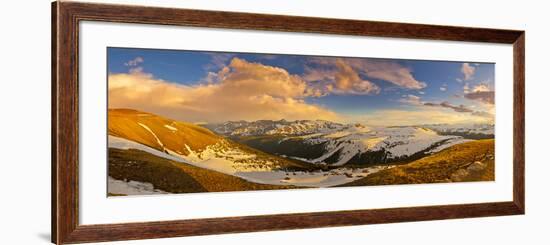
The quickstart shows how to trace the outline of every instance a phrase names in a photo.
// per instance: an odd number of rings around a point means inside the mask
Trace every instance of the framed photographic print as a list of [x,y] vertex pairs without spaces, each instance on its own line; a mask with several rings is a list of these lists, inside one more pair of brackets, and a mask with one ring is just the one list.
[[52,7],[52,242],[61,244],[353,225],[523,214],[525,210],[524,195],[524,65],[525,35],[524,31],[225,12],[57,1]]

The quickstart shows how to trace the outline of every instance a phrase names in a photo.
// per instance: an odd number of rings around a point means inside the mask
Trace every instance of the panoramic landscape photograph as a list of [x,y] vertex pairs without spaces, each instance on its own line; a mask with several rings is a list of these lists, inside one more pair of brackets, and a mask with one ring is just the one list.
[[490,181],[495,180],[495,64],[467,61],[445,61],[322,56],[150,49],[108,47],[107,54],[108,120],[107,125],[108,176],[106,193],[110,197],[140,195],[343,187]]

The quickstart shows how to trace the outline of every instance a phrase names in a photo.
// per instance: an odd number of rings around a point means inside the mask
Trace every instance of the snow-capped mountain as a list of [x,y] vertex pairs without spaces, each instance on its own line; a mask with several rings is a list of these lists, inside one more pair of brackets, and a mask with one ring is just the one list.
[[323,120],[307,120],[287,121],[283,119],[275,121],[271,120],[260,120],[251,122],[243,121],[231,121],[219,124],[212,124],[205,126],[215,132],[227,136],[247,136],[270,135],[303,135],[322,132],[329,132],[347,127],[347,125]]
[[424,127],[434,130],[440,134],[447,135],[456,135],[471,139],[494,138],[495,129],[494,128],[494,124],[433,124],[429,125],[421,125]]
[[473,125],[448,125],[444,124],[420,126],[394,127],[379,127],[373,128],[358,124],[342,124],[324,121],[310,121],[306,120],[296,121],[275,121],[264,120],[253,122],[228,122],[210,127],[216,132],[232,138],[240,142],[263,151],[307,162],[335,166],[339,166],[347,164],[375,164],[411,160],[440,151],[455,144],[467,142],[471,139],[488,138],[493,138],[494,132],[494,125],[477,124]]
[[373,128],[369,130],[352,130],[348,129],[327,134],[317,135],[306,138],[304,142],[310,144],[322,144],[325,150],[325,154],[313,159],[308,159],[308,162],[329,164],[333,166],[340,166],[348,163],[357,164],[381,163],[397,161],[412,157],[416,154],[424,155],[425,152],[430,151],[440,145],[451,146],[453,142],[462,142],[462,137],[458,136],[444,135],[439,135],[433,130],[421,127],[388,127],[384,128]]

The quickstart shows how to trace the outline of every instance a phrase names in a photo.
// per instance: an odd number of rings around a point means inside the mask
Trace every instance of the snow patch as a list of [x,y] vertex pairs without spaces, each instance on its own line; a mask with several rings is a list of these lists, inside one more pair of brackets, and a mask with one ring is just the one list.
[[138,122],[138,124],[152,134],[155,138],[157,142],[160,146],[164,148],[164,145],[163,144],[154,132],[147,126],[143,124]]
[[200,152],[192,150],[188,145],[184,145],[189,153],[188,155],[183,155],[167,150],[168,152],[184,159],[192,165],[232,175],[238,171],[244,172],[251,171],[270,171],[275,168],[279,167],[277,163],[259,157],[255,154],[248,153],[238,148],[232,147],[227,141],[223,140],[213,145],[210,145]]
[[380,145],[380,143],[384,141],[387,137],[374,137],[376,138],[372,138],[362,139],[361,142],[367,149],[374,149],[375,147]]
[[472,141],[473,140],[468,139],[458,138],[453,138],[455,139],[450,139],[448,140],[444,143],[428,151],[428,153],[435,153],[441,151],[454,145],[460,144]]
[[168,125],[164,125],[164,127],[170,130],[174,131],[178,131],[178,129],[172,126]]
[[270,171],[275,168],[279,168],[278,163],[261,158],[256,155],[245,152],[237,148],[232,148],[227,142],[223,140],[216,144],[209,146],[202,151],[195,151],[187,145],[184,145],[189,153],[184,155],[167,148],[163,149],[167,152],[163,152],[145,145],[121,138],[109,135],[108,142],[110,148],[125,149],[123,150],[132,149],[141,150],[163,158],[219,172],[232,175],[237,172],[258,171]]
[[189,162],[182,158],[177,156],[176,154],[169,154],[139,143],[115,136],[109,135],[108,138],[108,147],[113,148],[125,150],[132,149],[140,150],[154,155],[160,157],[179,162],[190,164]]
[[[193,151],[190,147],[186,145],[189,155],[184,155],[165,149],[169,153],[162,152],[148,146],[114,136],[109,136],[109,148],[125,149],[132,149],[141,150],[163,158],[239,177],[252,182],[258,183],[278,185],[291,185],[309,187],[327,187],[344,184],[358,179],[387,168],[391,168],[391,166],[379,166],[353,169],[349,168],[341,168],[328,171],[307,172],[303,171],[291,171],[287,172],[273,169],[277,163],[269,162],[259,162],[256,155],[243,152],[238,149],[224,148],[224,143],[220,143],[207,147],[204,151],[200,152]],[[113,182],[113,189],[109,187],[111,193],[132,195],[137,194],[153,194],[160,193],[147,183],[129,182],[121,181],[112,179],[109,183]]]
[[391,168],[394,166],[373,166],[375,167],[359,168],[354,169],[348,168],[339,168],[328,171],[306,172],[301,171],[291,172],[280,171],[262,172],[236,172],[234,175],[252,182],[265,184],[278,185],[290,185],[306,187],[328,187],[340,185],[351,182],[358,179],[366,177],[370,174],[375,173],[381,170]]
[[[440,135],[436,132],[430,129],[419,127],[389,127],[385,128],[375,128],[357,132],[356,128],[350,128],[340,132],[335,132],[305,139],[305,141],[311,144],[318,144],[325,143],[326,154],[314,159],[308,161],[311,162],[322,163],[334,154],[339,154],[337,161],[330,165],[337,166],[342,166],[358,154],[383,150],[387,151],[387,158],[392,159],[409,156],[418,152],[424,151],[433,145],[439,142],[451,139],[458,139],[463,137],[448,135]],[[446,145],[442,147],[448,147],[451,145]]]
[[145,182],[134,181],[132,180],[128,181],[118,180],[113,178],[109,176],[108,179],[108,192],[113,194],[136,195],[160,194],[167,194],[169,193],[154,188],[153,184]]
[[324,136],[324,137],[329,138],[339,138],[350,135],[353,132],[344,131],[340,131],[338,132],[332,133]]

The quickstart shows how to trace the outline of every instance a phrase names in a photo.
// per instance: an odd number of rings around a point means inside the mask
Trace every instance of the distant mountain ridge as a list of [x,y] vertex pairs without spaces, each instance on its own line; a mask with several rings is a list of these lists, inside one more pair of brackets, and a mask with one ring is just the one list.
[[494,125],[485,124],[457,125],[442,124],[398,127],[376,127],[372,128],[361,124],[345,124],[316,120],[299,120],[295,121],[277,120],[261,120],[252,122],[242,121],[206,125],[215,132],[252,147],[270,153],[317,164],[324,164],[334,166],[341,166],[347,164],[375,164],[414,160],[424,156],[437,152],[453,145],[466,142],[472,139],[486,139],[494,137]]
[[487,139],[494,138],[495,130],[495,124],[429,124],[427,125],[422,125],[422,126],[433,130],[443,135],[454,135],[461,136],[468,139]]
[[261,120],[249,122],[247,121],[232,121],[216,124],[207,124],[206,127],[221,135],[230,136],[247,136],[270,135],[302,135],[321,132],[326,132],[344,128],[346,125],[329,121],[319,120],[304,120],[288,121],[283,119],[281,120]]
[[[235,121],[230,121],[222,123],[206,124],[204,126],[216,133],[226,136],[252,136],[275,135],[281,135],[298,136],[319,133],[325,133],[354,128],[360,128],[364,129],[369,127],[360,123],[346,124],[339,123],[323,120],[301,120],[289,121],[283,119],[279,120]],[[410,125],[413,127],[421,127],[433,130],[440,134],[447,135],[459,135],[463,136],[472,135],[476,138],[485,136],[489,138],[494,137],[494,124],[486,124],[478,123],[476,124],[430,124]]]

